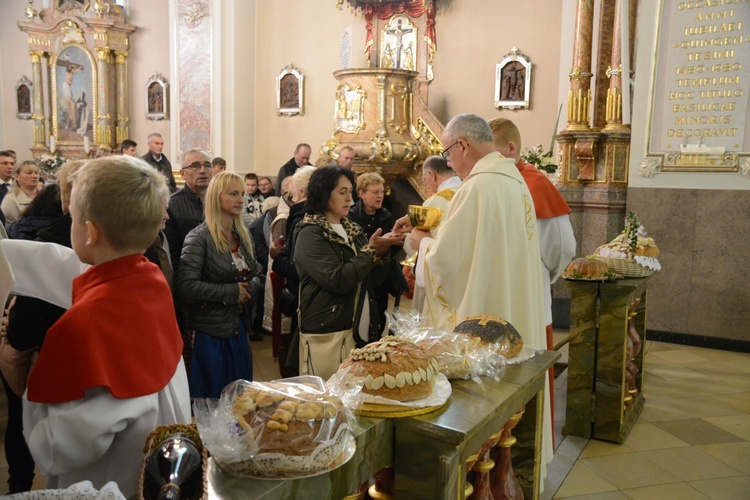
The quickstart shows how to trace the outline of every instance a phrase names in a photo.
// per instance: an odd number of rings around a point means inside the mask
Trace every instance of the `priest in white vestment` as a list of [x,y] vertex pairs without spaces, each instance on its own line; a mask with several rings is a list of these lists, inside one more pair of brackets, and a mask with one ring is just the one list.
[[[410,240],[412,247],[419,249],[419,261],[416,271],[417,284],[424,283],[426,300],[423,312],[426,323],[440,330],[450,331],[467,317],[491,314],[509,321],[523,337],[525,345],[540,349],[546,349],[544,303],[540,262],[540,250],[534,205],[529,191],[512,158],[505,158],[494,149],[492,132],[484,119],[475,115],[459,115],[451,120],[443,133],[444,154],[453,170],[464,180],[445,213],[443,222],[436,234],[412,229]],[[549,395],[545,393],[543,440],[543,464],[552,459],[552,450],[549,417]],[[401,218],[393,228],[397,231],[409,230],[408,220]]]

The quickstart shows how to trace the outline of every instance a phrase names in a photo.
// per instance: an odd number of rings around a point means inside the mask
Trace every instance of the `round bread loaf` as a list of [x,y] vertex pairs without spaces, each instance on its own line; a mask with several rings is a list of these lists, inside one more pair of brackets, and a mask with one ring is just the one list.
[[263,383],[272,390],[266,391],[250,387],[238,394],[233,403],[233,412],[239,424],[248,431],[249,438],[254,440],[259,448],[257,453],[275,453],[298,456],[309,456],[320,444],[332,439],[341,424],[347,420],[340,410],[342,402],[333,396],[316,396],[304,393],[291,394],[287,393],[283,383]]
[[423,350],[413,343],[404,339],[389,336],[359,349],[354,349],[338,370],[352,380],[363,379],[364,383],[362,390],[365,393],[397,401],[412,401],[429,396],[432,392],[435,379],[439,372],[438,364],[434,357],[428,356]]
[[506,357],[513,357],[519,354],[523,347],[523,339],[516,329],[509,323],[499,317],[492,315],[477,316],[469,317],[457,325],[453,332],[461,333],[479,338],[482,343],[489,345],[494,344],[498,344],[497,353]]
[[606,263],[591,256],[583,258],[578,258],[572,261],[566,268],[566,277],[571,278],[575,278],[579,276],[582,278],[603,278],[609,269]]
[[653,238],[647,237],[638,237],[637,246],[635,251],[635,255],[638,256],[650,257],[654,258],[659,255],[659,248],[655,244]]

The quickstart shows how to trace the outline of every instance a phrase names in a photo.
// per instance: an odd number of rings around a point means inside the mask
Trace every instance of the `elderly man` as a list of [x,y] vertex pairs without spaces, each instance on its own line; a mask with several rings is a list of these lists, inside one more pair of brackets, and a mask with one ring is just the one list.
[[199,149],[190,149],[183,156],[180,172],[185,184],[183,188],[172,195],[169,200],[167,211],[169,217],[164,231],[167,237],[173,266],[176,272],[179,265],[180,256],[185,237],[189,232],[200,224],[204,219],[204,200],[207,189],[212,176],[212,166],[211,161],[207,153]]
[[348,170],[352,170],[353,163],[355,155],[355,151],[352,147],[348,146],[344,146],[340,151],[337,161],[337,165]]
[[[430,156],[424,162],[422,168],[422,178],[427,191],[431,196],[424,201],[423,206],[438,208],[442,210],[445,214],[454,195],[461,184],[461,178],[457,176],[453,170],[448,164],[447,160],[441,156]],[[425,302],[424,288],[415,283],[412,305],[414,310],[421,313]],[[406,279],[412,279],[408,275]]]
[[[468,317],[482,315],[496,315],[511,323],[523,337],[525,344],[535,348],[546,348],[540,254],[536,219],[530,193],[513,159],[503,158],[494,148],[492,133],[486,121],[479,116],[467,114],[457,116],[449,122],[441,139],[446,146],[443,154],[451,167],[464,181],[451,201],[442,224],[433,239],[428,232],[412,230],[410,241],[413,248],[418,248],[420,256],[416,271],[417,283],[425,287],[426,300],[424,314],[427,323],[440,330],[452,331],[456,325]],[[544,455],[552,459],[550,427],[548,422],[544,427]],[[408,216],[397,221],[394,230],[402,232],[409,229]],[[545,397],[545,420],[549,422],[549,400]]]
[[311,155],[311,147],[305,143],[301,143],[296,146],[293,158],[292,158],[280,168],[276,181],[276,192],[281,194],[281,185],[285,177],[291,177],[296,171],[300,167],[310,164],[309,160]]
[[171,193],[176,192],[176,183],[172,171],[172,167],[170,162],[167,157],[163,153],[164,139],[160,133],[154,132],[148,135],[148,143],[149,151],[144,155],[141,158],[159,171],[165,176]]

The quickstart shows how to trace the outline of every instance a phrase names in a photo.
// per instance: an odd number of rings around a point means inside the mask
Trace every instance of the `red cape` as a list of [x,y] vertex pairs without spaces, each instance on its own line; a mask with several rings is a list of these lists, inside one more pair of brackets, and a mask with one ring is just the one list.
[[533,165],[523,161],[519,160],[516,165],[524,179],[531,194],[534,204],[537,219],[553,218],[564,215],[570,214],[571,210],[557,188],[547,177],[545,173]]
[[27,397],[31,401],[52,404],[79,400],[83,398],[86,390],[95,387],[107,387],[115,398],[134,398],[154,393],[163,389],[173,377],[182,353],[182,341],[176,321],[171,292],[159,268],[140,255],[131,255],[93,267],[73,280],[73,306],[49,329],[38,360],[29,376]]

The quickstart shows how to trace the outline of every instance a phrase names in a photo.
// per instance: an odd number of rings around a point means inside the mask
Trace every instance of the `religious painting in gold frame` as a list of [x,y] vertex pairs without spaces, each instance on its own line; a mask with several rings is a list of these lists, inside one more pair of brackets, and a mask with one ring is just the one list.
[[413,71],[416,70],[416,63],[418,40],[417,27],[409,20],[408,16],[402,14],[398,14],[393,16],[382,30],[380,40],[380,58],[378,66],[381,68],[402,69]]
[[515,47],[496,64],[495,101],[495,108],[512,110],[530,108],[531,71],[532,67],[531,61]]
[[94,120],[98,97],[97,92],[97,70],[94,57],[85,46],[77,44],[70,44],[53,56],[51,62],[52,80],[52,122],[53,134],[57,139],[58,144],[81,145],[84,141],[84,137],[88,137],[91,142],[95,143],[95,124]]
[[304,115],[304,103],[303,99],[304,91],[304,75],[294,65],[290,63],[282,69],[276,79],[277,103],[277,114],[280,116]]
[[16,116],[21,119],[32,119],[32,95],[31,95],[33,84],[26,76],[23,76],[17,83],[15,87],[16,94],[17,110]]
[[359,86],[352,88],[345,84],[338,86],[336,93],[335,114],[335,128],[334,133],[341,132],[352,134],[356,134],[367,127],[364,119],[364,103],[366,95],[364,91]]
[[166,79],[160,73],[156,73],[148,79],[146,86],[146,115],[149,120],[162,120],[168,118],[169,89],[169,85]]

